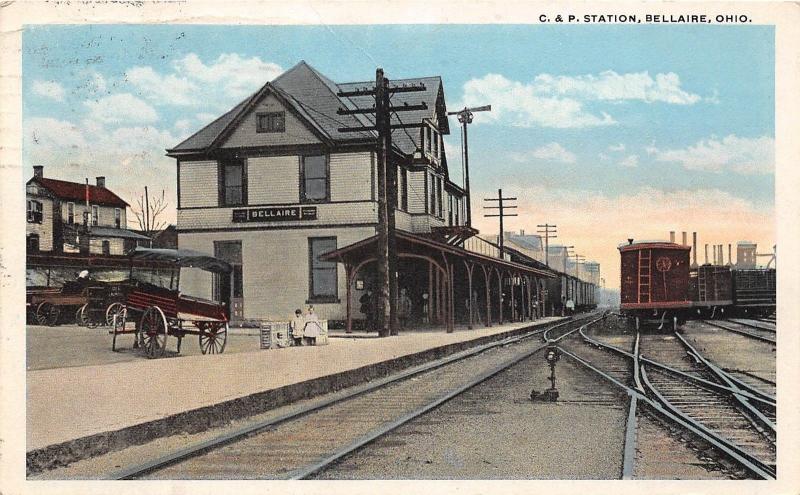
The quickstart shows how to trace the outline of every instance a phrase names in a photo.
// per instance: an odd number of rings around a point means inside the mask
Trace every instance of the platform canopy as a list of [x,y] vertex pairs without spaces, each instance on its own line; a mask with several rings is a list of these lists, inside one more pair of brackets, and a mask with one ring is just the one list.
[[[399,230],[395,234],[396,256],[400,259],[414,259],[428,261],[427,307],[428,321],[435,319],[444,323],[448,332],[453,331],[456,311],[461,313],[461,301],[465,299],[468,328],[472,327],[476,320],[478,305],[482,306],[473,290],[480,286],[485,298],[485,325],[490,326],[493,312],[496,316],[495,320],[499,323],[504,321],[504,310],[503,287],[505,286],[510,297],[504,301],[510,302],[509,315],[511,322],[535,317],[534,301],[540,300],[540,279],[557,277],[553,271],[475,252],[459,246],[456,236],[450,236],[450,242],[441,242],[441,233],[433,232],[427,236]],[[351,299],[353,282],[360,269],[367,264],[377,260],[377,235],[318,256],[321,261],[343,263],[346,273],[347,330],[350,331],[352,316]],[[515,297],[521,304],[521,308],[514,305]]]
[[232,271],[231,265],[224,261],[209,255],[192,250],[182,249],[150,248],[138,247],[130,252],[130,257],[135,260],[147,260],[173,263],[180,267],[197,268],[216,273],[228,273]]
[[[556,278],[555,272],[474,252],[455,245],[443,243],[427,237],[399,230],[395,233],[398,254],[401,258],[403,254],[425,254],[438,257],[442,255],[471,262],[517,273],[533,275],[537,277],[548,278]],[[357,265],[361,262],[375,257],[377,239],[377,235],[324,254],[319,257],[322,261],[332,261]]]

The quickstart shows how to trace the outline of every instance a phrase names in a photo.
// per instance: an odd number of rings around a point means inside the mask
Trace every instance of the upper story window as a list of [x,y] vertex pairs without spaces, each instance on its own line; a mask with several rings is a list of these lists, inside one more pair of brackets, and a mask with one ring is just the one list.
[[74,224],[74,203],[70,202],[68,203],[67,204],[67,223],[70,225]]
[[119,208],[115,208],[114,212],[115,226],[117,228],[121,228],[121,211]]
[[436,210],[436,195],[435,178],[433,174],[428,174],[429,179],[428,181],[429,193],[429,197],[428,208],[427,213],[431,214],[435,214]]
[[437,194],[437,215],[439,218],[443,218],[443,207],[442,184],[442,179],[439,177],[436,178]]
[[92,225],[95,226],[99,225],[99,206],[95,205],[91,205],[91,217]]
[[329,200],[329,173],[327,155],[302,156],[300,185],[301,195],[302,202],[320,202]]
[[430,152],[432,148],[432,131],[431,127],[427,126],[425,126],[425,147],[428,152]]
[[439,146],[440,136],[438,132],[434,130],[432,133],[433,137],[433,153],[438,159],[440,151],[439,150]]
[[31,200],[27,200],[27,223],[42,223],[43,217],[43,209],[41,201]]
[[264,113],[257,113],[256,117],[257,121],[257,132],[260,133],[281,132],[285,132],[285,112],[266,112]]
[[404,211],[408,211],[408,173],[407,169],[401,168],[400,171],[400,208]]
[[244,161],[240,160],[222,162],[220,173],[220,206],[236,206],[245,204],[245,186],[246,180],[244,166]]

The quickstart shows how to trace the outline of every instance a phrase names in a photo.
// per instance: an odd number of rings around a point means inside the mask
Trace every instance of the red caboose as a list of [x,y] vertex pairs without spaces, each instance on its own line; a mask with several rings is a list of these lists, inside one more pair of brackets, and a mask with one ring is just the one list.
[[687,312],[692,306],[689,290],[690,247],[668,242],[634,242],[630,238],[628,244],[619,247],[621,255],[621,310],[623,314],[634,317],[638,328],[640,319],[645,318],[660,319],[662,326],[665,318],[672,318],[673,327],[677,326],[678,317]]

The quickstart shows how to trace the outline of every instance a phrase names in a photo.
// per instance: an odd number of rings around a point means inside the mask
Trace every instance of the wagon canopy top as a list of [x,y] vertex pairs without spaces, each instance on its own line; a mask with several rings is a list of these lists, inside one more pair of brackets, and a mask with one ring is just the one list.
[[231,265],[224,261],[214,257],[196,251],[184,249],[161,249],[137,247],[130,254],[131,259],[160,261],[173,263],[180,267],[197,268],[207,271],[218,273],[228,273],[232,271]]

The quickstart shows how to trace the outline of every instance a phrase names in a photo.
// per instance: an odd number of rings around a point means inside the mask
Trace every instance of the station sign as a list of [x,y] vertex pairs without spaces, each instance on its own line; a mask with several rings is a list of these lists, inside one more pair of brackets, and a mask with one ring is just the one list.
[[313,220],[317,220],[317,207],[313,206],[289,206],[285,207],[265,207],[241,209],[234,209],[232,213],[232,221],[236,223],[251,222],[275,222],[286,221]]

